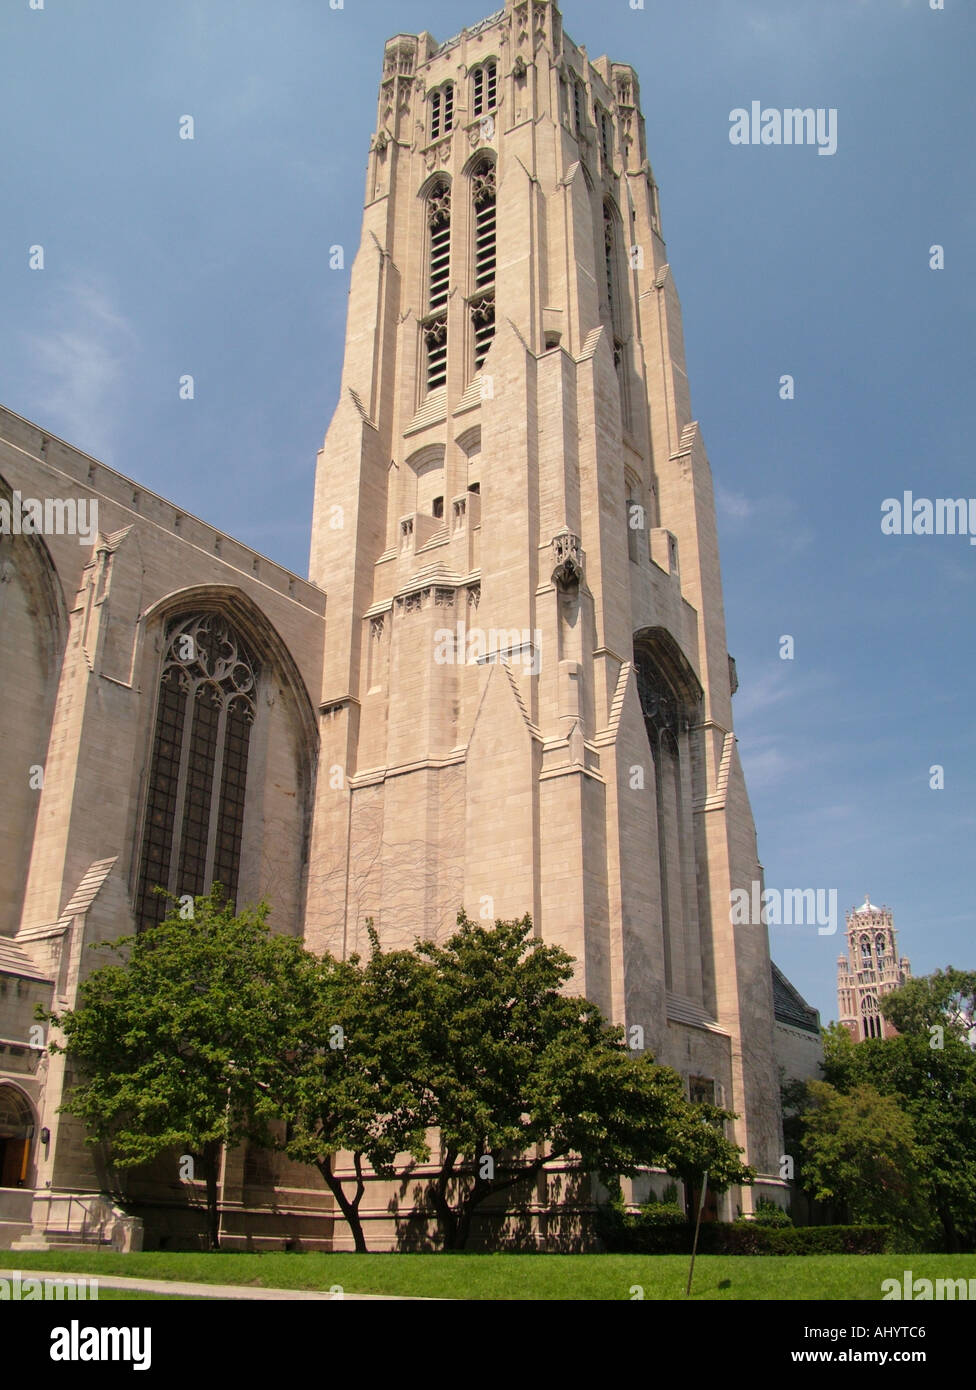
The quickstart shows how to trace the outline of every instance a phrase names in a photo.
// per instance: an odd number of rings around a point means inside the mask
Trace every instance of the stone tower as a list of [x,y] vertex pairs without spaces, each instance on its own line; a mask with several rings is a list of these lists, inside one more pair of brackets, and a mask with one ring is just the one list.
[[[780,1125],[768,943],[764,924],[730,925],[730,893],[761,881],[754,826],[731,726],[736,669],[727,651],[711,472],[689,399],[679,302],[667,258],[635,71],[574,44],[552,0],[508,0],[503,9],[441,44],[428,33],[398,35],[387,42],[367,171],[362,236],[352,272],[341,396],[319,457],[309,579],[328,593],[320,724],[321,744],[309,871],[306,936],[311,947],[342,953],[364,948],[367,916],[388,946],[448,933],[459,907],[487,921],[531,913],[537,932],[576,958],[576,987],[686,1079],[690,1091],[737,1111],[736,1138],[768,1187],[779,1186]],[[763,1184],[738,1198],[747,1212]]]
[[910,963],[907,957],[898,958],[896,934],[890,908],[873,906],[866,894],[864,905],[849,911],[846,916],[847,954],[838,956],[838,1018],[856,1041],[871,1037],[892,1037],[898,1032],[880,1013],[879,1001],[886,994],[902,986],[911,976]]

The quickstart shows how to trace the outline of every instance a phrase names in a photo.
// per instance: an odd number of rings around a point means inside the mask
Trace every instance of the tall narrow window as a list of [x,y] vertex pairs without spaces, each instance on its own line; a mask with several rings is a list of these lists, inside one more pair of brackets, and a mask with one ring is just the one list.
[[493,161],[486,159],[479,162],[472,171],[472,188],[474,211],[474,293],[470,305],[475,345],[474,362],[476,371],[481,369],[494,336],[495,318],[494,291],[496,267],[496,175]]
[[585,104],[585,92],[582,83],[578,80],[574,80],[573,87],[574,121],[575,132],[578,138],[583,134]]
[[597,127],[599,132],[602,157],[605,170],[610,170],[612,166],[612,145],[611,126],[609,116],[601,107],[597,106],[594,113]]
[[428,222],[430,233],[429,296],[428,307],[430,313],[446,306],[449,284],[450,230],[451,198],[450,189],[446,183],[439,183],[432,191],[428,199]]
[[495,109],[497,102],[497,66],[494,60],[489,60],[482,65],[475,68],[473,74],[473,99],[472,108],[474,117],[480,117]]
[[174,894],[203,894],[218,881],[233,899],[238,887],[250,729],[255,715],[255,694],[260,667],[240,638],[220,614],[205,614],[177,620],[168,630],[157,709],[136,909],[139,927],[154,925],[166,915],[168,903],[153,891],[158,884]]
[[694,882],[692,839],[682,789],[682,760],[687,747],[685,729],[700,709],[701,693],[682,688],[666,674],[657,654],[642,634],[635,634],[634,655],[637,687],[653,764],[657,871],[659,880],[665,980],[667,988],[682,993],[695,988],[693,950],[690,958],[685,944],[694,938],[690,918],[695,908],[685,900],[685,883]]
[[625,429],[632,428],[632,415],[629,382],[623,336],[621,298],[619,293],[618,246],[617,220],[609,203],[604,203],[605,275],[610,324],[612,332],[614,365],[616,369],[620,394],[622,422]]
[[628,496],[626,503],[628,536],[628,551],[629,559],[635,563],[639,563],[641,552],[641,537],[644,532],[644,523],[645,515],[643,506],[632,496]]
[[425,350],[426,390],[431,391],[445,385],[447,360],[447,304],[449,289],[451,203],[450,187],[444,180],[434,185],[427,198],[427,217],[429,232],[428,313],[423,325],[423,338]]
[[617,314],[616,294],[615,247],[615,232],[613,215],[609,206],[605,204],[603,209],[604,225],[605,259],[605,272],[608,303],[610,311],[611,322],[615,327]]
[[437,140],[443,135],[450,133],[453,127],[454,93],[454,84],[449,82],[433,92],[431,96],[431,119],[430,138],[432,142]]

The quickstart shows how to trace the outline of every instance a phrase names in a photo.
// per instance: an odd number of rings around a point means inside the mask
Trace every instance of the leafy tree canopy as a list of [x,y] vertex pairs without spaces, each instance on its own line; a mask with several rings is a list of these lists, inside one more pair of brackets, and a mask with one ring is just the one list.
[[882,1014],[902,1034],[930,1033],[934,1027],[940,1026],[965,1041],[970,1041],[976,1022],[976,971],[962,971],[949,966],[930,975],[910,979],[900,988],[884,996],[880,1003]]
[[52,1041],[51,1050],[67,1052],[75,1079],[61,1108],[80,1117],[91,1132],[90,1143],[108,1142],[114,1164],[122,1168],[145,1163],[170,1150],[201,1156],[207,1181],[211,1244],[216,1242],[216,1168],[221,1146],[248,1139],[267,1144],[276,1106],[267,1086],[269,1062],[295,1028],[314,993],[317,964],[297,940],[269,932],[267,903],[236,915],[217,884],[209,895],[197,897],[189,914],[175,903],[163,922],[132,937],[101,945],[121,958],[94,971],[80,985],[78,1006],[62,1015],[45,1015],[63,1034],[64,1044]]

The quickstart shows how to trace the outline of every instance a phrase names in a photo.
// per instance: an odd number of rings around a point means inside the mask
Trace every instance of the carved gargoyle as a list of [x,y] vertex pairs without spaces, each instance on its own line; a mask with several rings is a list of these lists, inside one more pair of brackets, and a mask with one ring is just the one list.
[[580,538],[567,530],[559,533],[552,538],[552,546],[555,565],[552,574],[552,581],[559,589],[568,589],[581,583],[583,572]]

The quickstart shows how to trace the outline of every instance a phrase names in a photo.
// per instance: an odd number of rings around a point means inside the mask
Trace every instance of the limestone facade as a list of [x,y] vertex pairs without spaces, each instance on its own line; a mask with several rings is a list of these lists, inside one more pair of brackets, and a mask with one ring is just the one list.
[[[309,581],[302,580],[17,416],[0,412],[0,472],[9,495],[98,500],[98,537],[87,547],[68,535],[2,537],[4,754],[13,789],[3,808],[3,931],[27,951],[61,1005],[73,1002],[88,943],[134,931],[146,875],[145,844],[161,802],[153,801],[177,630],[200,619],[225,622],[256,673],[247,693],[226,696],[227,716],[248,705],[246,786],[238,812],[239,902],[271,898],[276,928],[340,955],[364,948],[367,916],[388,946],[449,933],[459,907],[487,921],[531,913],[537,933],[577,959],[576,987],[686,1079],[689,1091],[735,1110],[734,1134],[761,1181],[723,1200],[727,1215],[783,1188],[771,970],[765,925],[731,926],[730,894],[763,879],[731,715],[736,669],[727,651],[712,480],[701,432],[690,407],[678,297],[668,262],[634,70],[576,46],[551,0],[508,0],[503,9],[442,45],[425,32],[388,41],[368,162],[361,243],[352,270],[341,396],[318,459]],[[319,1179],[260,1155],[228,1155],[223,1180],[225,1227],[242,1241],[332,1242],[331,1204]],[[53,1057],[36,1119],[51,1135],[31,1156],[36,1229],[46,1193],[97,1189],[99,1177],[75,1125],[55,1113],[63,1078]],[[195,1219],[173,1166],[159,1165],[131,1186],[167,1240],[184,1241]],[[369,1241],[377,1249],[417,1233],[417,1216],[377,1181],[364,1202]],[[218,863],[224,826],[212,820],[203,873]],[[172,796],[191,808],[185,763]],[[540,1188],[529,1205],[543,1215],[551,1194]],[[175,831],[159,854],[186,850]]]

